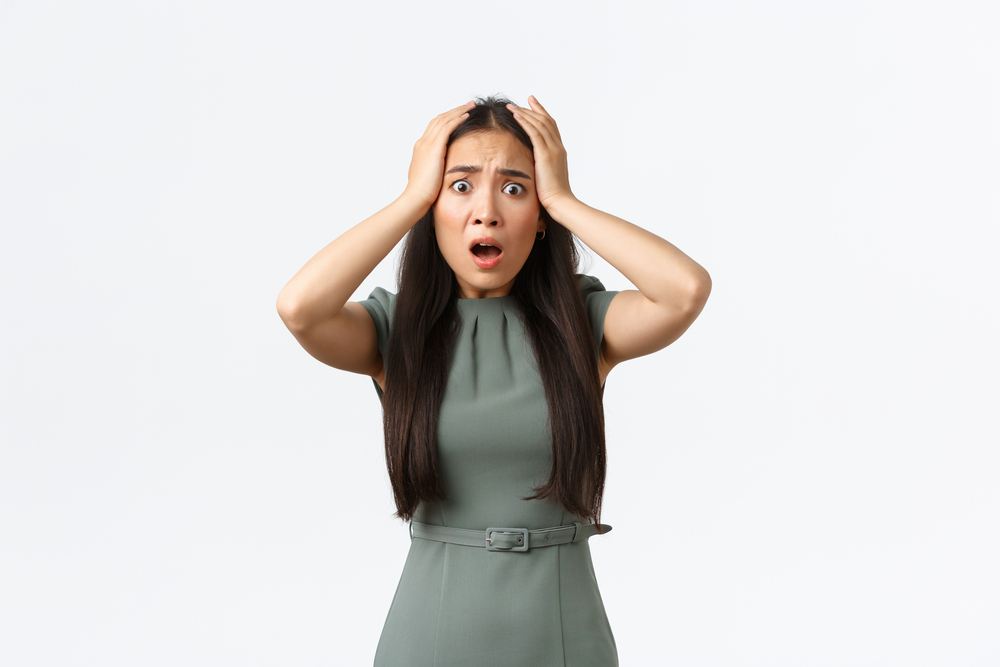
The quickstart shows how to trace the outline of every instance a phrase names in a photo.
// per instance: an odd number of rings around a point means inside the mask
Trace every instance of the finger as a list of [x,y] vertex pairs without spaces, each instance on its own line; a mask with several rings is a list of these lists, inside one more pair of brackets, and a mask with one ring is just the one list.
[[544,138],[540,133],[537,125],[530,120],[526,114],[522,113],[523,109],[510,104],[510,108],[516,121],[528,135],[534,145],[540,148],[545,147],[546,143]]
[[533,140],[533,142],[535,138],[528,129],[529,125],[546,148],[558,146],[561,142],[551,126],[550,119],[544,116],[540,116],[535,112],[522,108],[516,108],[514,111],[515,118],[519,120],[521,125],[528,131]]
[[530,108],[534,110],[538,111],[551,118],[551,116],[539,101],[533,95],[529,95],[528,100]]
[[540,111],[524,107],[518,107],[515,105],[511,107],[511,111],[519,112],[532,119],[540,126],[544,126],[550,129],[550,134],[557,137],[558,133],[556,124],[552,117]]
[[561,139],[557,124],[554,119],[534,96],[532,94],[528,99],[530,107],[534,112],[544,116],[551,122],[552,128],[552,132],[554,136]]
[[470,101],[462,105],[442,113],[435,117],[431,122],[432,126],[434,124],[449,123],[455,119],[466,116],[470,110],[476,106],[475,101]]
[[437,135],[446,129],[449,134],[468,116],[468,112],[477,105],[474,101],[469,101],[463,105],[442,113],[431,120],[425,132],[425,136]]
[[469,110],[475,106],[475,103],[470,101],[466,104],[452,110],[445,115],[441,120],[443,126],[449,128],[449,134],[465,119],[469,116]]
[[456,115],[460,117],[467,115],[470,110],[476,106],[475,101],[469,101],[464,104],[451,110],[443,115],[450,119]]
[[446,118],[450,116],[467,112],[476,106],[476,102],[470,100],[464,104],[439,114],[438,118]]

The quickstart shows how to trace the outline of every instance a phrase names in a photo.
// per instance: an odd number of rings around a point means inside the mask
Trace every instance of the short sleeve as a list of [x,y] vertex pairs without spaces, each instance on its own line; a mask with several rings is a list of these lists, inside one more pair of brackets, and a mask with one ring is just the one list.
[[[395,301],[395,295],[378,286],[370,295],[368,299],[358,302],[364,307],[371,317],[375,326],[377,337],[377,345],[384,363],[387,358],[387,352],[391,322]],[[380,400],[382,399],[382,391],[377,382],[372,378],[373,383]]]
[[596,351],[599,354],[601,344],[603,340],[604,321],[609,306],[612,300],[619,292],[606,290],[603,284],[595,276],[579,275],[579,282],[584,303],[592,329]]

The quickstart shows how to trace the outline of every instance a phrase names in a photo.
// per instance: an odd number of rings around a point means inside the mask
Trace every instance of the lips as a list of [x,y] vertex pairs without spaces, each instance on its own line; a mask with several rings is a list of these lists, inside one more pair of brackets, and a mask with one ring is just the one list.
[[473,241],[470,247],[474,262],[481,268],[488,269],[495,267],[501,259],[503,254],[502,246],[494,239],[490,237],[479,237]]

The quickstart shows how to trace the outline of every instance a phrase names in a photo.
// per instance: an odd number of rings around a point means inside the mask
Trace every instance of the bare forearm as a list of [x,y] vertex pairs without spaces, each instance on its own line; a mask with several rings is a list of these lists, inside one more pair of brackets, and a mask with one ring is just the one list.
[[344,233],[321,250],[304,265],[280,292],[277,303],[278,310],[284,320],[302,326],[339,312],[364,280],[391,251],[413,225],[429,209],[429,204],[419,197],[414,196],[407,191],[389,205]]
[[547,209],[552,217],[573,232],[577,237],[620,272],[649,300],[660,305],[684,308],[689,307],[689,301],[707,296],[711,281],[706,270],[671,243],[650,232],[617,217],[593,208],[573,197],[565,197],[553,203]]

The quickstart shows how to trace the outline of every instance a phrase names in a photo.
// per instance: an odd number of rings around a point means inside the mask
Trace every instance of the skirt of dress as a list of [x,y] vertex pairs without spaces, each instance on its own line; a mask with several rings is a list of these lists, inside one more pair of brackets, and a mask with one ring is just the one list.
[[499,552],[414,538],[379,642],[374,663],[376,667],[610,667],[618,665],[616,647],[597,584],[587,541],[533,549],[526,552]]

